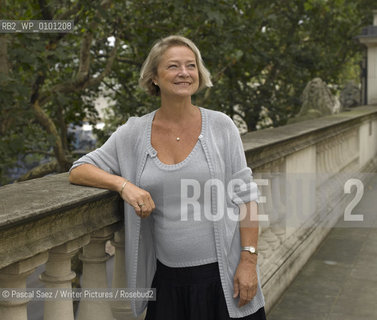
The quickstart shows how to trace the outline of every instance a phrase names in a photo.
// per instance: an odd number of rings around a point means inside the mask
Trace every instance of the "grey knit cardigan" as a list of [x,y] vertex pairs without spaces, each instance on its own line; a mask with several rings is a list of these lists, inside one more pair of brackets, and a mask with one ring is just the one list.
[[[251,169],[247,165],[241,139],[237,128],[229,117],[221,112],[200,108],[204,124],[199,139],[202,145],[210,170],[210,178],[225,185],[223,194],[219,194],[220,188],[211,188],[211,212],[214,217],[213,222],[214,226],[215,242],[221,281],[230,317],[235,318],[240,318],[255,312],[264,305],[264,299],[261,289],[258,267],[258,288],[256,296],[247,304],[242,307],[237,306],[239,298],[233,298],[233,278],[240,259],[240,241],[239,222],[234,217],[240,216],[238,204],[258,200],[257,184],[253,181]],[[148,146],[147,140],[150,136],[155,111],[141,117],[132,117],[128,119],[127,123],[118,128],[102,146],[82,157],[74,163],[71,169],[85,163],[92,164],[110,173],[122,176],[138,186],[147,156],[156,157],[156,152]],[[125,224],[125,249],[127,282],[126,286],[131,289],[142,288],[150,288],[156,267],[156,259],[152,236],[153,226],[153,220],[152,216],[142,219],[136,215],[133,208],[125,202],[124,208]],[[139,316],[146,308],[147,300],[131,300],[131,306],[135,316]],[[226,191],[231,181],[231,192]]]

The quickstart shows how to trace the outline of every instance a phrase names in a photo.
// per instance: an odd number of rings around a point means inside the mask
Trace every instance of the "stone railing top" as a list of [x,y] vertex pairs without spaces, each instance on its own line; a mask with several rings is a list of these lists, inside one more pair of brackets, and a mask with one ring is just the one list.
[[318,131],[354,120],[362,120],[362,118],[368,117],[373,114],[377,115],[377,105],[375,106],[367,106],[357,107],[341,113],[318,118],[285,125],[280,127],[264,129],[264,130],[249,132],[242,136],[244,148],[246,152],[252,151],[264,147],[279,143],[296,138],[300,136],[304,136],[312,133]]
[[122,203],[117,193],[101,189],[71,185],[68,180],[68,174],[64,173],[0,187],[0,269],[16,262],[33,257],[50,249],[59,246],[72,240],[78,239],[106,227],[115,231],[120,228],[123,218]]
[[39,218],[59,212],[69,210],[69,209],[94,200],[106,197],[110,197],[115,194],[105,190],[96,188],[76,186],[69,183],[68,178],[68,173],[53,175],[42,178],[7,185],[0,188],[0,230],[11,225],[15,225]]

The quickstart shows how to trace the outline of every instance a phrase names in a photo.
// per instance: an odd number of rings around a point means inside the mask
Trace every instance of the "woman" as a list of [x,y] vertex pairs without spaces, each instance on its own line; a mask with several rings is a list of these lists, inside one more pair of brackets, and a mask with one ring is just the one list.
[[[191,98],[198,90],[212,86],[209,73],[204,66],[199,50],[189,39],[179,36],[170,36],[157,42],[151,50],[141,70],[140,85],[152,95],[161,96],[161,105],[159,109],[140,118],[132,117],[112,135],[104,145],[75,162],[70,173],[70,182],[118,191],[125,202],[126,266],[129,288],[156,288],[157,300],[148,302],[146,319],[211,319],[216,320],[236,318],[249,319],[265,319],[264,302],[258,277],[257,256],[256,252],[258,231],[257,218],[257,186],[252,180],[251,170],[247,167],[239,132],[231,119],[222,113],[205,109],[192,105]],[[131,305],[136,316],[142,314],[148,301],[132,300]]]

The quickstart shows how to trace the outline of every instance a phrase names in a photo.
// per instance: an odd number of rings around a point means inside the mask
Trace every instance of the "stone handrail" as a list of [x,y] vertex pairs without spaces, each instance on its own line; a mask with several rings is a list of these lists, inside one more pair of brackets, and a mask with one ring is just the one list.
[[[341,186],[347,173],[355,174],[376,170],[377,138],[377,107],[358,107],[340,114],[292,124],[286,126],[249,133],[243,136],[244,147],[248,163],[253,169],[254,177],[260,181],[267,180],[267,184],[260,184],[261,193],[266,197],[266,202],[260,205],[260,213],[269,215],[269,222],[261,223],[259,243],[261,278],[268,309],[288,285],[342,213],[346,202]],[[39,276],[46,288],[70,288],[74,274],[71,270],[71,258],[79,249],[84,248],[80,258],[83,262],[82,288],[106,288],[106,261],[108,257],[105,250],[105,243],[111,239],[115,249],[115,259],[112,286],[122,288],[126,287],[124,264],[124,237],[122,211],[123,204],[116,193],[100,189],[77,186],[69,184],[66,173],[0,187],[0,288],[26,288],[26,278],[39,266],[45,263],[45,271]],[[275,210],[271,206],[270,200],[286,191],[287,180],[306,172],[316,177],[314,194],[309,194],[309,198],[315,198],[316,207],[304,206],[298,208],[288,206],[287,195],[280,197],[278,206],[283,215],[270,214]],[[77,319],[132,319],[129,304],[103,301],[81,301]],[[67,320],[74,319],[72,301],[67,300],[45,301],[44,310],[44,319]],[[26,309],[28,300],[0,301],[1,319],[8,320],[28,319]],[[290,222],[283,213],[287,210],[306,217],[304,223]],[[319,201],[325,189],[326,196],[337,200],[333,205]]]

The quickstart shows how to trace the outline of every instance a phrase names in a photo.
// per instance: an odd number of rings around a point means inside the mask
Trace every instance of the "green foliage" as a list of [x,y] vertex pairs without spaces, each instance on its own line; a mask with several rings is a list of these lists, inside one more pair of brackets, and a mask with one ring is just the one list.
[[[80,124],[84,120],[94,124],[99,120],[93,101],[101,95],[114,101],[105,118],[106,128],[98,134],[103,142],[115,128],[123,123],[132,115],[142,115],[160,106],[158,99],[149,96],[137,86],[140,68],[155,40],[171,34],[180,34],[191,38],[200,48],[206,65],[212,74],[214,87],[197,94],[193,102],[207,108],[221,110],[233,117],[238,116],[246,123],[249,131],[271,125],[282,125],[299,110],[301,94],[306,83],[314,77],[320,77],[327,83],[341,85],[344,80],[357,77],[357,66],[361,48],[355,39],[362,27],[371,24],[371,11],[374,7],[374,0],[268,0],[264,1],[250,0],[113,0],[108,7],[102,9],[100,0],[68,0],[22,1],[12,0],[2,5],[2,19],[46,19],[46,15],[54,18],[75,19],[75,32],[67,34],[7,34],[9,73],[0,72],[0,169],[1,183],[5,183],[4,173],[26,154],[39,157],[56,149],[56,140],[37,119],[31,105],[37,84],[40,100],[46,92],[50,99],[41,106],[46,115],[52,120],[57,128],[67,156],[71,153],[70,138],[65,136],[68,124]],[[100,85],[76,87],[59,91],[56,87],[76,79],[83,65],[80,56],[80,51],[88,32],[92,32],[89,73],[87,77],[94,78],[104,71],[114,45],[109,39],[113,36],[120,40],[115,61]]]
[[[113,74],[113,82],[120,85],[114,97],[117,103],[111,108],[114,112],[107,126],[109,132],[122,123],[132,114],[142,114],[157,107],[158,101],[149,97],[137,88],[137,81],[139,69],[153,43],[159,38],[175,33],[190,37],[201,50],[205,62],[212,74],[215,86],[209,91],[198,94],[194,102],[204,107],[221,110],[232,116],[238,115],[246,122],[249,131],[264,126],[262,109],[266,111],[274,126],[281,125],[298,112],[300,105],[300,96],[307,82],[316,76],[331,84],[342,84],[342,78],[355,64],[353,58],[361,50],[354,37],[359,34],[362,27],[370,23],[371,19],[370,11],[373,1],[324,1],[318,0],[304,1],[300,0],[278,1],[183,1],[144,1],[128,1],[123,32],[128,46],[121,54]],[[144,22],[140,23],[141,15]]]

